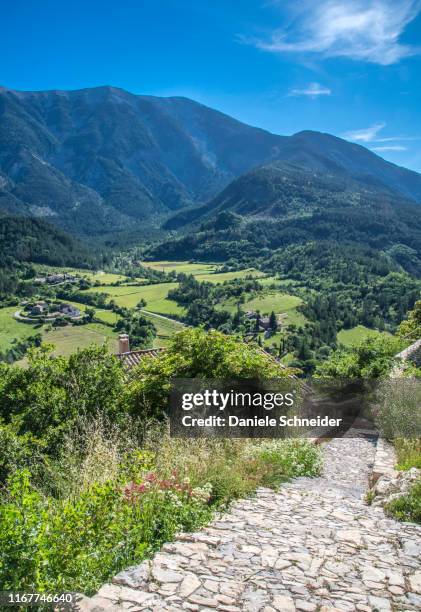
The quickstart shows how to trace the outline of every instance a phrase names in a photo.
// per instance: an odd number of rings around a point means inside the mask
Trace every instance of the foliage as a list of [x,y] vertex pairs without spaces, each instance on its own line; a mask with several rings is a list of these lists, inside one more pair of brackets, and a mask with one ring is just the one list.
[[[151,430],[145,449],[136,448],[135,437],[127,441],[127,430],[115,428],[110,434],[109,423],[101,421],[89,422],[85,420],[80,428],[68,434],[63,453],[48,466],[47,476],[38,473],[35,487],[27,470],[17,470],[10,478],[0,506],[0,583],[7,589],[32,589],[48,591],[72,590],[91,593],[118,571],[146,558],[181,530],[194,530],[210,519],[214,510],[225,506],[234,499],[252,493],[258,485],[276,486],[287,478],[296,475],[315,475],[321,467],[318,449],[305,441],[267,441],[256,444],[246,440],[185,440],[169,438],[165,425]],[[50,474],[55,476],[55,487],[51,486]]]
[[376,420],[380,430],[385,437],[390,439],[399,438],[417,439],[421,437],[421,413],[420,409],[421,401],[421,384],[415,379],[400,377],[387,379],[382,381],[376,395]]
[[408,470],[413,467],[421,469],[421,437],[419,438],[406,439],[404,438],[397,438],[393,441],[397,456],[397,470]]
[[394,363],[395,356],[403,346],[398,339],[381,336],[377,337],[369,337],[357,346],[348,348],[342,347],[332,353],[330,357],[324,362],[319,365],[316,370],[316,375],[320,377],[363,378],[373,379],[385,376],[389,373]]
[[196,329],[186,329],[176,334],[171,340],[165,352],[156,358],[142,361],[136,369],[132,383],[128,389],[128,404],[133,415],[156,416],[162,418],[166,409],[171,380],[176,378],[231,379],[249,378],[264,379],[287,376],[291,371],[283,368],[272,358],[255,346],[251,346],[232,336],[227,336],[217,331],[205,331],[197,327]]
[[107,353],[106,348],[93,346],[70,356],[68,360],[58,357],[52,357],[49,346],[45,346],[40,349],[35,349],[30,352],[28,368],[0,366],[0,417],[6,423],[11,423],[19,435],[29,432],[38,439],[42,439],[52,453],[57,448],[64,434],[74,423],[78,416],[103,414],[110,418],[121,419],[124,412],[119,403],[124,391],[124,379],[121,365],[115,357]]
[[385,506],[385,511],[397,519],[405,522],[410,521],[421,524],[421,481],[418,481],[407,494],[392,501]]
[[62,231],[48,224],[43,220],[26,217],[10,216],[4,216],[0,213],[0,268],[11,268],[24,262],[33,262],[54,265],[62,265],[87,267],[95,262],[95,258],[86,245],[66,234]]
[[41,440],[37,440],[30,432],[20,435],[18,435],[12,425],[2,424],[0,420],[0,483],[4,483],[10,474],[19,469],[28,468],[41,461],[42,463],[43,454],[45,451],[45,446]]
[[31,487],[28,472],[15,472],[9,483],[9,493],[0,508],[0,583],[7,589],[50,591],[72,590],[92,593],[104,582],[121,569],[141,560],[165,542],[171,540],[177,531],[194,529],[210,518],[210,512],[205,502],[200,498],[177,489],[152,489],[136,497],[129,495],[120,482],[96,483],[78,496],[60,500],[45,498]]
[[418,300],[415,304],[413,309],[407,315],[407,319],[401,322],[398,328],[397,333],[400,337],[411,341],[415,341],[421,338],[421,300]]

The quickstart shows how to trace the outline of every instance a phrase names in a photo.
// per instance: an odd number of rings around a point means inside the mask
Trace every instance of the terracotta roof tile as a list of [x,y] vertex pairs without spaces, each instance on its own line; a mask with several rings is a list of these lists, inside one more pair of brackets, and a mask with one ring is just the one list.
[[150,357],[155,358],[162,353],[166,349],[160,348],[151,348],[153,349],[148,349],[126,352],[128,353],[120,353],[116,355],[118,359],[122,362],[124,368],[128,370],[136,366],[146,357]]

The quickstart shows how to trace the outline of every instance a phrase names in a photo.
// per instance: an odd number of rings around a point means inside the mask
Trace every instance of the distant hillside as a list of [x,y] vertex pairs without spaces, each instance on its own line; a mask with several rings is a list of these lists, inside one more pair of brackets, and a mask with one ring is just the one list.
[[0,268],[13,268],[17,263],[28,262],[81,267],[86,267],[95,262],[95,258],[88,248],[77,240],[41,220],[14,216],[0,216]]
[[199,213],[194,208],[213,199],[236,178],[257,167],[276,161],[283,161],[311,172],[331,175],[344,181],[356,181],[360,186],[373,191],[388,192],[417,202],[421,202],[421,175],[390,163],[364,148],[329,135],[316,132],[301,132],[291,137],[279,136],[244,124],[224,114],[185,98],[139,96],[111,86],[72,91],[19,92],[0,87],[0,209],[10,214],[22,214],[43,218],[75,234],[93,236],[159,227],[172,213],[185,209],[183,225]]
[[362,146],[325,133],[310,131],[302,131],[288,138],[278,156],[279,160],[287,161],[315,171],[346,175],[369,188],[389,189],[399,195],[417,202],[421,203],[421,175],[387,161]]
[[160,98],[134,95],[111,86],[76,91],[18,92],[0,88],[0,207],[5,211],[47,218],[52,222],[73,232],[91,235],[130,228],[135,224],[153,224],[172,210],[212,198],[234,178],[253,167],[277,157],[284,138],[241,123],[223,114],[184,98]]
[[[342,171],[318,172],[307,170],[289,163],[277,162],[251,171],[233,182],[218,196],[207,205],[185,213],[181,211],[167,223],[167,228],[183,230],[186,236],[168,240],[150,251],[150,256],[160,259],[171,258],[189,258],[226,260],[232,257],[241,259],[269,256],[273,250],[293,244],[303,244],[307,242],[326,240],[341,244],[350,243],[365,245],[381,250],[398,245],[412,253],[416,260],[421,256],[421,206],[412,201],[405,199],[384,188],[367,187],[362,183],[349,177]],[[411,268],[418,270],[419,266],[416,261]]]

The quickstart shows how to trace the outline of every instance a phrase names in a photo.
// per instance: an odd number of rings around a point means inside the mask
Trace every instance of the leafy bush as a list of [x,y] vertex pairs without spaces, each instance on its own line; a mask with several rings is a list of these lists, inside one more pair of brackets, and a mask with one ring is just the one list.
[[2,425],[0,422],[0,483],[5,482],[10,474],[16,470],[31,466],[43,460],[43,456],[44,446],[42,441],[37,440],[29,433],[19,436],[10,425]]
[[380,336],[368,338],[355,347],[347,348],[343,347],[333,352],[329,359],[321,364],[316,371],[316,375],[320,377],[374,379],[381,378],[388,375],[394,364],[395,355],[403,348],[403,342],[397,339]]
[[178,531],[195,529],[210,518],[210,510],[203,497],[188,494],[175,486],[167,490],[153,488],[138,496],[127,495],[127,489],[115,482],[94,485],[76,497],[63,500],[43,497],[30,486],[29,472],[16,472],[9,484],[9,494],[0,507],[0,582],[5,589],[34,589],[42,591],[72,590],[93,593],[104,582],[121,569],[141,560],[156,550],[165,542],[171,540]]
[[387,513],[402,521],[409,521],[421,524],[421,481],[418,481],[412,488],[409,493],[392,501],[384,507]]
[[418,340],[421,336],[421,300],[416,302],[412,311],[408,312],[407,319],[401,322],[398,328],[397,332],[399,336],[407,340],[414,341]]
[[217,331],[206,332],[201,329],[187,329],[174,335],[165,353],[154,359],[143,360],[135,370],[132,383],[127,389],[126,397],[130,412],[135,416],[162,418],[166,409],[171,380],[175,378],[232,379],[267,379],[287,376],[291,371],[282,367],[262,350]]
[[124,394],[124,373],[118,360],[107,352],[106,348],[94,346],[74,354],[68,359],[52,356],[48,345],[30,352],[28,369],[0,365],[0,417],[6,424],[11,423],[18,435],[30,433],[45,444],[47,452],[54,454],[61,445],[65,433],[69,431],[81,415],[89,415],[91,418],[101,414],[118,423],[124,420],[125,410],[120,400]]
[[[117,572],[149,556],[165,542],[172,540],[177,532],[195,530],[210,519],[214,510],[227,505],[230,501],[253,493],[258,486],[275,486],[290,477],[317,474],[320,467],[319,449],[304,441],[276,441],[252,442],[245,440],[174,440],[160,428],[148,439],[148,448],[127,450],[124,430],[120,440],[116,432],[109,432],[100,424],[80,430],[67,445],[61,457],[47,467],[50,472],[61,474],[53,482],[38,475],[36,488],[31,482],[28,470],[16,471],[10,479],[0,507],[0,583],[7,589],[35,589],[43,591],[73,590],[91,593]],[[83,441],[83,436],[91,436],[94,431],[93,442]],[[107,457],[111,466],[102,473]],[[69,477],[64,479],[67,464]],[[113,451],[111,442],[118,446]]]
[[318,447],[304,440],[286,439],[288,440],[272,440],[263,442],[252,451],[266,467],[265,474],[263,481],[268,486],[273,486],[294,477],[305,476],[316,476],[320,473],[321,467],[321,455]]

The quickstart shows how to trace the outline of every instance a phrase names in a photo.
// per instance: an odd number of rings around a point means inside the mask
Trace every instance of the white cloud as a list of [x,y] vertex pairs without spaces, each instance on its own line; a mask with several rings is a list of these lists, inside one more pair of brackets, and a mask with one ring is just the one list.
[[378,133],[387,125],[384,123],[377,123],[369,127],[346,132],[341,136],[344,138],[355,142],[368,143],[392,143],[390,144],[380,144],[380,146],[375,146],[371,147],[372,151],[380,152],[393,151],[405,151],[409,148],[397,143],[404,141],[410,141],[419,140],[419,137],[415,136],[402,136],[378,137]]
[[406,151],[407,147],[399,145],[388,145],[390,146],[386,146],[372,147],[371,150],[374,151],[378,152],[393,151]]
[[420,139],[419,137],[415,136],[396,136],[392,137],[387,137],[377,138],[376,137],[375,142],[381,143],[383,142],[404,141],[415,141]]
[[256,40],[252,42],[259,48],[270,52],[279,53],[291,52],[298,53],[318,53],[325,57],[344,57],[384,65],[396,64],[403,58],[419,53],[421,49],[400,42],[400,38],[406,27],[417,15],[421,9],[421,0],[303,0],[298,10],[297,3],[291,3],[291,9],[294,14],[290,26],[285,29],[275,30],[269,40]]
[[379,131],[385,127],[386,123],[378,123],[374,125],[363,129],[359,129],[347,132],[343,134],[343,137],[349,140],[360,142],[368,142],[377,141],[376,137]]
[[331,90],[328,88],[323,86],[318,83],[312,82],[307,87],[300,89],[293,89],[289,91],[288,95],[293,97],[298,96],[306,96],[310,97],[315,98],[319,96],[327,96],[331,95]]

